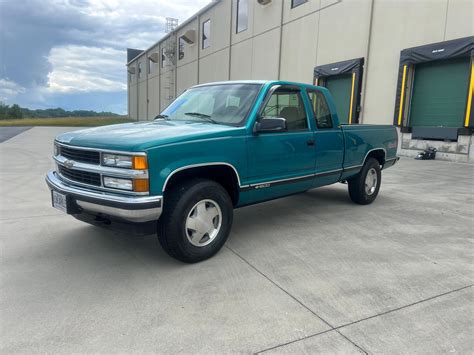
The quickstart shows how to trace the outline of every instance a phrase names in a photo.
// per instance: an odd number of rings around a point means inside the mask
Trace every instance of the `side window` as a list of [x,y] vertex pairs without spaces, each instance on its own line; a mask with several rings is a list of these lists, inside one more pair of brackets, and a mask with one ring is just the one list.
[[261,113],[262,120],[269,117],[278,117],[285,118],[287,122],[288,131],[295,131],[308,129],[308,124],[306,114],[300,91],[288,89],[280,88],[273,92]]
[[332,128],[333,126],[331,114],[326,100],[323,94],[319,91],[309,91],[308,94],[310,100],[317,126],[319,129]]

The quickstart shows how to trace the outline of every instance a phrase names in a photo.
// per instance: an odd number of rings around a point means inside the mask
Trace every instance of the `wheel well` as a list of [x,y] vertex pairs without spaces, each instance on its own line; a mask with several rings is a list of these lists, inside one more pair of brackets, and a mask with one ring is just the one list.
[[367,156],[365,161],[370,158],[375,158],[380,164],[382,167],[385,163],[385,151],[381,149],[377,150],[374,150],[370,152]]
[[239,182],[235,170],[229,166],[225,165],[211,165],[207,166],[195,167],[179,171],[171,176],[166,183],[164,194],[169,191],[175,186],[184,181],[194,178],[203,178],[212,180],[220,184],[226,189],[230,196],[234,206],[237,204],[239,197]]

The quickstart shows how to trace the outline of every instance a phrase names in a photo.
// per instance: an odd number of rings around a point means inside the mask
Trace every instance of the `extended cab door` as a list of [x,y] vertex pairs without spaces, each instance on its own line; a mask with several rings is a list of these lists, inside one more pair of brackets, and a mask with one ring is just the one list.
[[278,85],[271,87],[260,109],[257,121],[277,117],[286,119],[287,131],[271,132],[256,132],[248,138],[248,154],[250,187],[253,191],[255,200],[264,200],[306,190],[311,188],[315,165],[314,138],[309,123],[309,116],[305,108],[303,95],[305,94],[299,86]]
[[315,152],[316,162],[316,175],[313,183],[313,187],[321,186],[334,183],[339,181],[342,170],[342,166],[344,157],[344,144],[343,133],[338,124],[337,116],[333,115],[328,104],[327,98],[322,91],[315,89],[308,89],[307,92],[312,109],[312,118],[315,124],[314,138],[315,144],[313,148]]

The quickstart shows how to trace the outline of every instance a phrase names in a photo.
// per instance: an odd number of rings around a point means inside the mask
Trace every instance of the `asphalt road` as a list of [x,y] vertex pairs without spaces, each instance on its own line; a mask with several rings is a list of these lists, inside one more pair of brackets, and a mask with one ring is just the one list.
[[31,129],[31,127],[19,127],[14,126],[10,127],[0,127],[0,143],[1,143],[25,131]]
[[474,165],[403,158],[398,165],[383,172],[382,186],[378,199],[371,206],[359,206],[350,202],[345,185],[339,184],[235,211],[233,232],[225,247],[214,258],[198,264],[186,265],[171,259],[160,249],[155,236],[135,237],[107,231],[84,224],[51,208],[50,195],[43,177],[53,166],[50,156],[53,135],[70,129],[45,127],[30,129],[0,144],[0,353],[76,352],[248,353],[263,352],[316,353],[320,352],[359,353],[473,353],[473,304]]

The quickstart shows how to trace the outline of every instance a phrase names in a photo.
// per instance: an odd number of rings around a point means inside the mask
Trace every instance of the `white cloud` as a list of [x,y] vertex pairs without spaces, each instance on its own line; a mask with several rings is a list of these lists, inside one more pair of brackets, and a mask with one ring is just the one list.
[[7,78],[5,79],[0,79],[0,101],[5,102],[9,102],[19,94],[23,93],[27,90],[25,88],[15,82],[10,80]]
[[111,48],[105,48],[71,45],[52,48],[48,57],[52,70],[48,75],[48,91],[52,93],[96,92],[105,92],[122,91],[127,89],[125,73],[124,59],[125,55],[122,51]]

